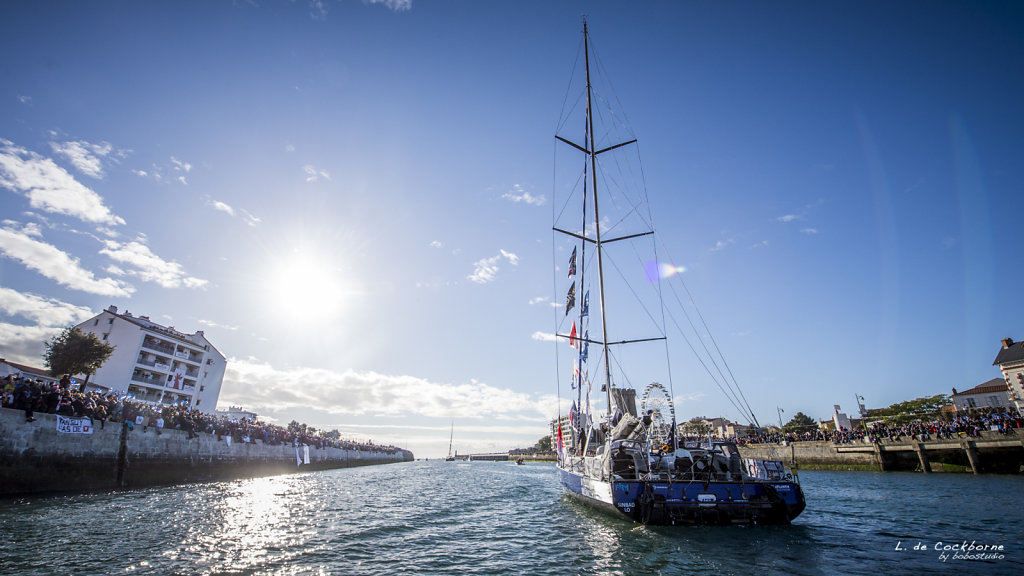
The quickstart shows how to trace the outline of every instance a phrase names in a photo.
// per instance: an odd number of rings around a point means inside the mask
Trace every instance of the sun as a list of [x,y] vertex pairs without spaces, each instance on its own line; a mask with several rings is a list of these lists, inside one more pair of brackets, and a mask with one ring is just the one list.
[[277,263],[269,280],[272,304],[291,321],[305,325],[335,322],[342,314],[352,293],[351,282],[346,279],[336,256],[306,249],[295,249]]

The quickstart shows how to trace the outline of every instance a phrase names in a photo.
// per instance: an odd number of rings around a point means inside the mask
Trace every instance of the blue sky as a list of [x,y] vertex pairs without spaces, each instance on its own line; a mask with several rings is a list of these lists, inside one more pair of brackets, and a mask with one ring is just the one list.
[[[0,356],[39,366],[42,340],[112,304],[189,333],[201,329],[230,360],[220,405],[242,405],[283,424],[293,419],[411,448],[419,457],[445,454],[452,420],[459,451],[501,450],[531,444],[544,435],[555,405],[552,318],[552,219],[553,136],[586,12],[598,51],[638,138],[657,226],[760,421],[777,422],[776,407],[825,418],[835,403],[852,412],[855,392],[871,407],[970,387],[1000,375],[991,365],[1002,337],[1024,338],[1024,307],[1019,305],[1024,121],[1024,12],[1017,3],[889,2],[459,2],[298,2],[4,2],[0,11],[0,188]],[[683,419],[698,415],[740,418],[706,376],[673,359],[677,411]]]

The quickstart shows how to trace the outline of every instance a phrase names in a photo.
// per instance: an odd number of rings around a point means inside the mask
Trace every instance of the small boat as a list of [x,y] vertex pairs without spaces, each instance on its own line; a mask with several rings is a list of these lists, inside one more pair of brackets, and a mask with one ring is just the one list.
[[452,422],[452,425],[450,437],[450,443],[448,456],[445,459],[445,461],[450,462],[456,460],[457,452],[453,454],[452,450],[453,446],[454,421]]
[[516,463],[518,465],[524,465],[524,460],[522,457],[518,457],[520,458],[517,458]]
[[[636,137],[624,132],[625,116],[615,111],[595,111],[595,106],[609,106],[618,99],[608,93],[595,94],[595,83],[604,80],[591,77],[592,61],[597,64],[585,19],[579,71],[586,76],[577,93],[566,95],[566,109],[556,131],[556,156],[568,146],[570,167],[563,183],[558,181],[557,156],[555,193],[567,196],[555,200],[554,251],[569,254],[567,273],[556,264],[556,284],[568,284],[564,316],[560,307],[556,312],[556,356],[559,362],[558,375],[570,375],[572,407],[567,418],[559,417],[556,438],[558,477],[567,494],[589,504],[643,524],[662,525],[788,524],[805,509],[805,498],[797,477],[784,469],[781,460],[742,459],[735,442],[708,438],[680,438],[672,399],[663,287],[679,269],[656,260],[658,246],[645,189],[628,188],[620,174],[643,172],[625,154],[636,154]],[[654,380],[646,388],[639,411],[630,380],[667,377],[667,387]],[[615,297],[636,298],[645,292],[663,308],[613,304]],[[642,323],[653,325],[651,337],[622,334],[613,335],[612,329],[633,330]],[[645,262],[640,258],[633,276],[625,269],[629,257],[642,251],[656,256]],[[597,291],[597,309],[592,316],[589,304],[590,289]],[[600,382],[601,397],[591,399],[592,380]],[[582,137],[564,136],[563,130],[582,130]],[[567,359],[562,351],[567,339],[573,350]],[[756,419],[748,405],[744,412],[756,428]],[[640,353],[619,354],[625,347]],[[648,351],[660,343],[665,351]],[[590,344],[600,351],[590,356]],[[629,285],[635,279],[642,289]]]

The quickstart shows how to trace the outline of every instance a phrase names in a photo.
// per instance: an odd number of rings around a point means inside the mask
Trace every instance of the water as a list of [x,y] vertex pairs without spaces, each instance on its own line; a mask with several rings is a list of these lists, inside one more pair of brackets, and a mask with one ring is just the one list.
[[[803,471],[801,476],[809,505],[792,526],[646,528],[583,507],[561,494],[554,465],[431,461],[112,493],[0,501],[0,573],[25,576],[58,574],[233,575],[353,575],[376,574],[457,575],[826,574],[1024,574],[1024,514],[1019,503],[1024,477]],[[989,561],[940,559],[934,544],[963,542],[1004,546],[1004,558]],[[920,542],[927,550],[912,549]]]

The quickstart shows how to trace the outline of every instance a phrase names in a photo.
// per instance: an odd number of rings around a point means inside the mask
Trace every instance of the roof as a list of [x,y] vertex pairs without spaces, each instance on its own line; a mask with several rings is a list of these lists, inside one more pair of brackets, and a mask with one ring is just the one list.
[[1006,392],[1008,388],[1006,382],[1001,378],[995,378],[978,385],[971,389],[958,392],[951,397],[958,397],[967,395],[982,394],[987,394],[997,392]]
[[25,374],[29,374],[36,377],[54,378],[50,370],[34,367],[13,362],[1,358],[0,361],[14,368],[20,372]]
[[1024,342],[1014,342],[1010,339],[1005,339],[1001,347],[993,364],[994,365],[999,365],[1016,362],[1024,361]]

